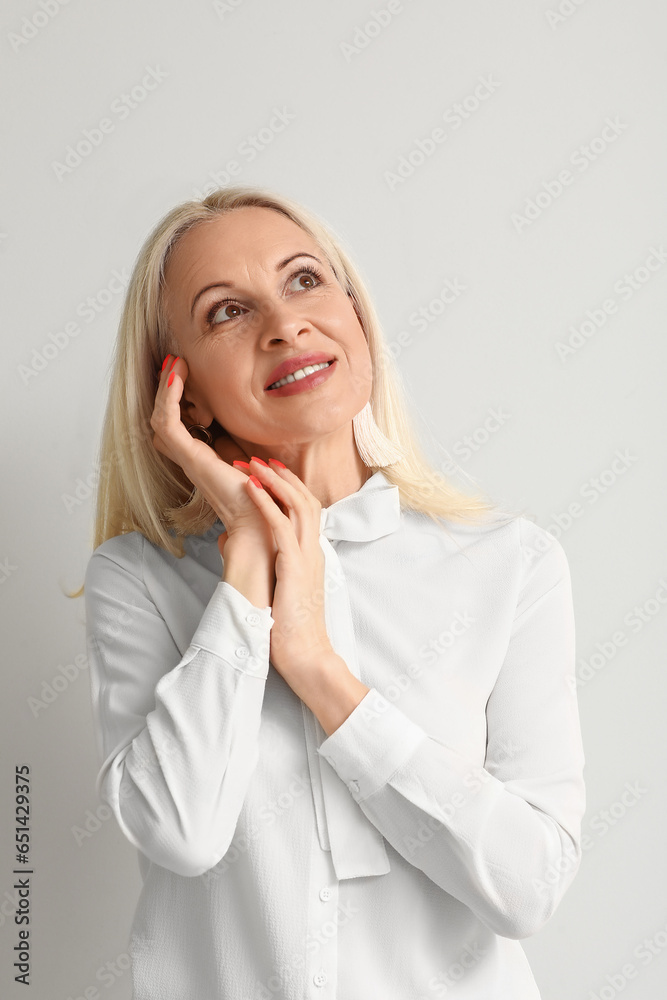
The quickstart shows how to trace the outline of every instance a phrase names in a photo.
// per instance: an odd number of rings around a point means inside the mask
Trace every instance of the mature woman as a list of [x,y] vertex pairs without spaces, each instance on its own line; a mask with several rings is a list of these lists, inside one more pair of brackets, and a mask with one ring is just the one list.
[[327,997],[342,1000],[415,1000],[426,997],[532,1000],[540,995],[520,942],[544,926],[575,876],[581,857],[580,826],[585,807],[584,762],[574,680],[574,623],[568,563],[561,545],[532,521],[452,488],[422,454],[368,294],[342,247],[316,218],[290,200],[246,187],[225,189],[173,209],[151,233],[136,262],[122,317],[101,451],[96,536],[85,579],[87,632],[99,757],[98,790],[138,853],[143,885],[129,940],[135,1000],[193,1000]]

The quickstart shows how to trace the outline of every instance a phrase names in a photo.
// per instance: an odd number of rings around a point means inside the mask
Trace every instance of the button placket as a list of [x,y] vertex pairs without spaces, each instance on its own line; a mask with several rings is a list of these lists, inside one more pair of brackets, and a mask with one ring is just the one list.
[[330,851],[322,849],[314,830],[311,858],[308,917],[308,946],[306,950],[306,971],[307,996],[323,1000],[335,1000],[336,994],[338,951],[338,923],[337,919],[338,885]]

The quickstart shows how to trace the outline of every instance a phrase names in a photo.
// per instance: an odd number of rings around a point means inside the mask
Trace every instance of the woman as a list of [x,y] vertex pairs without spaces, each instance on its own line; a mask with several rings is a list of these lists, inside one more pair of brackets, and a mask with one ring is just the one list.
[[100,764],[98,790],[139,855],[143,886],[130,934],[134,998],[304,998],[408,1000],[437,997],[532,1000],[540,995],[519,940],[537,932],[553,913],[577,871],[581,856],[580,826],[585,807],[584,762],[574,680],[574,625],[568,564],[561,545],[523,515],[503,514],[481,497],[465,496],[446,483],[420,452],[368,293],[342,247],[316,218],[290,200],[253,188],[230,188],[173,209],[150,234],[136,263],[123,312],[103,438],[95,541],[85,580],[87,631]]

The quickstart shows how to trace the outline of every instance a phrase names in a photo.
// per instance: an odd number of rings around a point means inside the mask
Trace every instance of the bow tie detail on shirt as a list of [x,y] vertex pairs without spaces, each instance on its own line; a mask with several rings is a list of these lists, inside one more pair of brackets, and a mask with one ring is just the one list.
[[[325,556],[325,589],[324,606],[327,631],[333,649],[345,662],[351,673],[361,680],[350,603],[344,572],[333,541],[366,542],[385,536],[398,528],[401,516],[399,490],[378,469],[358,491],[321,510],[320,544]],[[390,868],[382,835],[366,816],[352,796],[351,791],[319,749],[327,735],[312,711],[302,701],[308,759],[320,846],[332,853],[332,861],[338,879],[387,874]]]

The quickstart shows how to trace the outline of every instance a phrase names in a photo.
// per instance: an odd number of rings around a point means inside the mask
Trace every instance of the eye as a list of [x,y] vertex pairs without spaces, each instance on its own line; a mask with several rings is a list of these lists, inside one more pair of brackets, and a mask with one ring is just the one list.
[[300,286],[292,290],[305,290],[313,288],[320,284],[322,280],[321,275],[312,267],[307,266],[294,273],[290,281],[290,287],[292,287],[295,281],[301,282]]
[[214,304],[207,314],[206,321],[208,326],[218,325],[227,321],[235,319],[242,315],[245,310],[238,303],[231,299],[225,299]]

